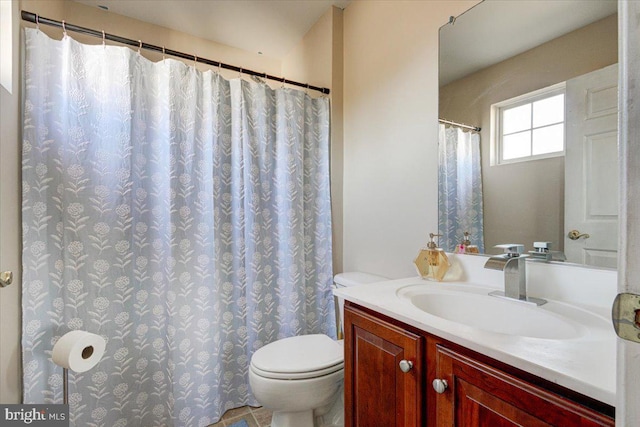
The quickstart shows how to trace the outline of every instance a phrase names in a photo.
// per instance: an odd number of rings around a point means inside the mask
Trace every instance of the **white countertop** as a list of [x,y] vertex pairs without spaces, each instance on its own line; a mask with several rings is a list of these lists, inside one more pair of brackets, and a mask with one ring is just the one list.
[[[430,282],[417,277],[388,281],[334,290],[335,295],[424,331],[498,360],[607,404],[614,406],[616,398],[616,336],[609,317],[609,299],[615,296],[615,272],[560,266],[565,269],[570,268],[569,275],[582,285],[582,299],[576,298],[580,302],[570,301],[571,305],[585,309],[598,317],[597,326],[590,326],[588,331],[575,338],[565,339],[543,339],[509,335],[485,331],[431,315],[413,305],[409,299],[398,297],[396,293],[403,287],[414,285],[429,287],[434,290],[452,288],[466,285],[473,288],[486,288],[487,292],[496,289],[495,278],[501,279],[501,276],[475,276],[476,280],[456,280],[452,282]],[[465,258],[458,267],[464,271],[461,277],[469,279],[473,277],[474,264],[483,263],[486,258],[469,262]],[[550,266],[534,267],[528,276],[535,280],[536,274],[541,275],[541,270],[557,268]],[[587,277],[581,278],[582,273],[597,278],[594,289],[590,289]],[[551,274],[543,274],[547,279],[541,289],[549,285]],[[593,302],[585,299],[584,293],[594,296]],[[562,300],[560,291],[555,291],[556,301]],[[550,298],[539,292],[536,296]],[[537,289],[534,283],[529,288]],[[555,290],[563,287],[556,284]],[[553,271],[561,276],[563,272]],[[602,287],[606,288],[603,294]]]

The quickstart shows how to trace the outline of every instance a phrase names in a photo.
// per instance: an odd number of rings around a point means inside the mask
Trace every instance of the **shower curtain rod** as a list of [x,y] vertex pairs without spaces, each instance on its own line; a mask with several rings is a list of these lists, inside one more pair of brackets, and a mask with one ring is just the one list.
[[481,131],[481,127],[463,124],[451,121],[441,118],[439,118],[439,123],[447,124],[458,127],[471,130],[476,132],[480,132]]
[[152,50],[160,53],[217,67],[239,72],[239,73],[277,81],[287,84],[317,91],[326,94],[330,94],[330,89],[298,82],[281,77],[273,76],[266,73],[261,73],[251,70],[192,55],[143,42],[139,40],[135,40],[126,38],[96,30],[67,23],[64,21],[58,21],[48,18],[42,17],[34,13],[22,10],[21,13],[22,20],[38,25],[42,24],[62,28],[65,32],[70,31],[80,33],[134,47],[141,49]]

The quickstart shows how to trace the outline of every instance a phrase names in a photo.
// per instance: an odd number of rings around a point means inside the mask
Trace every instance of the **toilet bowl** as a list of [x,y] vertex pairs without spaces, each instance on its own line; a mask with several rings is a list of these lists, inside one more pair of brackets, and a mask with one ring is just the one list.
[[318,414],[314,414],[314,410],[332,404],[343,381],[343,347],[326,335],[303,335],[279,340],[260,349],[253,355],[249,372],[249,381],[256,400],[273,412],[272,427],[313,427]]
[[[271,427],[340,427],[344,425],[342,392],[344,379],[344,353],[342,341],[336,341],[324,334],[314,334],[286,338],[270,343],[259,349],[252,356],[249,372],[249,382],[255,398],[260,404],[273,412]],[[335,283],[338,287],[359,285],[387,280],[383,277],[362,273],[344,273],[336,276]],[[339,325],[342,319],[342,303],[338,311]]]

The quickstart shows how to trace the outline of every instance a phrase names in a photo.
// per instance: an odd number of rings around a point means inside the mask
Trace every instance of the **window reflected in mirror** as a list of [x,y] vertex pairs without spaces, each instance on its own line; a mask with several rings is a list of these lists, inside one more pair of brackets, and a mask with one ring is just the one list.
[[[617,1],[570,0],[559,2],[485,0],[440,29],[439,117],[478,128],[480,160],[482,229],[485,252],[492,254],[501,252],[494,245],[506,243],[522,243],[527,251],[534,251],[533,242],[551,242],[552,249],[566,253],[568,262],[602,266],[616,265],[617,233],[608,231],[617,226],[617,205],[611,205],[608,195],[617,193],[615,152],[617,104],[617,81],[615,72],[609,70],[618,63],[617,18]],[[466,230],[464,212],[458,212],[458,219],[449,218],[448,226],[456,243]],[[451,180],[439,184],[440,197],[459,191],[448,184]],[[571,240],[566,236],[574,229],[591,236],[587,239]],[[452,252],[456,246],[442,247]]]

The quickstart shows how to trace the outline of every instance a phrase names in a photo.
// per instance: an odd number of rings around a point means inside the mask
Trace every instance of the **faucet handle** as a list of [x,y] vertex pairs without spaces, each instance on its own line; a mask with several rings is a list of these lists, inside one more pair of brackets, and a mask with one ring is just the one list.
[[509,257],[515,257],[519,256],[524,253],[524,245],[522,244],[513,244],[509,243],[511,244],[502,244],[496,245],[493,247],[503,249],[504,253]]
[[533,245],[535,252],[540,253],[546,253],[550,251],[551,247],[551,242],[534,242]]

